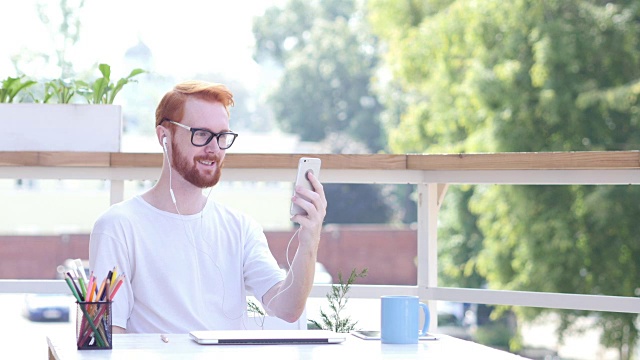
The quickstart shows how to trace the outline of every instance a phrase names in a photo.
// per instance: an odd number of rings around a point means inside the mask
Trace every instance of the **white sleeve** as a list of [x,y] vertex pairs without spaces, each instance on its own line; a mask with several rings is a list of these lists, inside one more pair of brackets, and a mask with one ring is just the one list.
[[284,280],[286,276],[285,271],[280,269],[269,248],[267,240],[261,227],[254,221],[249,222],[246,242],[244,251],[245,255],[244,262],[244,277],[246,288],[261,302],[264,295],[268,290],[279,282]]

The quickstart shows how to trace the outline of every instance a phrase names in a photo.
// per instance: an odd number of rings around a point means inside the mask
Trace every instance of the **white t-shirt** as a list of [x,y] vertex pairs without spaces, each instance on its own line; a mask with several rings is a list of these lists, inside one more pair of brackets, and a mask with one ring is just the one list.
[[97,220],[90,237],[90,266],[98,280],[102,281],[116,265],[118,273],[126,274],[126,280],[116,294],[112,305],[113,325],[125,328],[132,333],[186,333],[193,330],[244,329],[247,317],[247,290],[261,301],[263,294],[285,277],[270,251],[262,228],[252,218],[209,200],[201,213],[183,216],[159,210],[138,196],[112,206]]

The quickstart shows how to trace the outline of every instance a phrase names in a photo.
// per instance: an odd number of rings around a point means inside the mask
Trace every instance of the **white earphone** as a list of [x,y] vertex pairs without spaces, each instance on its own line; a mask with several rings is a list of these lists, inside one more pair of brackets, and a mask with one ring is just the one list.
[[163,135],[163,141],[162,139],[163,147],[166,156],[168,167],[169,165],[169,174],[170,178],[169,183],[169,189],[172,200],[175,206],[176,204],[176,199],[171,185],[171,164],[168,156],[167,143],[167,137]]

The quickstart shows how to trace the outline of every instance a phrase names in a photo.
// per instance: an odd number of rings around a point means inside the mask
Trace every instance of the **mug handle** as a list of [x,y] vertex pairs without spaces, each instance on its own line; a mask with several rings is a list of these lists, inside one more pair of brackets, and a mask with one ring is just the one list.
[[430,321],[430,314],[428,306],[424,303],[420,302],[419,304],[421,309],[423,310],[424,316],[424,324],[422,329],[419,333],[419,336],[426,336],[429,327]]

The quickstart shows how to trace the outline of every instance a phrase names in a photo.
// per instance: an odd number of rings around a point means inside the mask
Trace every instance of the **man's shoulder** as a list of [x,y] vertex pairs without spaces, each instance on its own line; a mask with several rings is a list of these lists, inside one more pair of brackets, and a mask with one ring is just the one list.
[[135,215],[140,213],[141,209],[140,199],[138,197],[134,197],[112,205],[104,212],[97,218],[97,223],[108,223],[122,221],[127,219],[131,219]]

